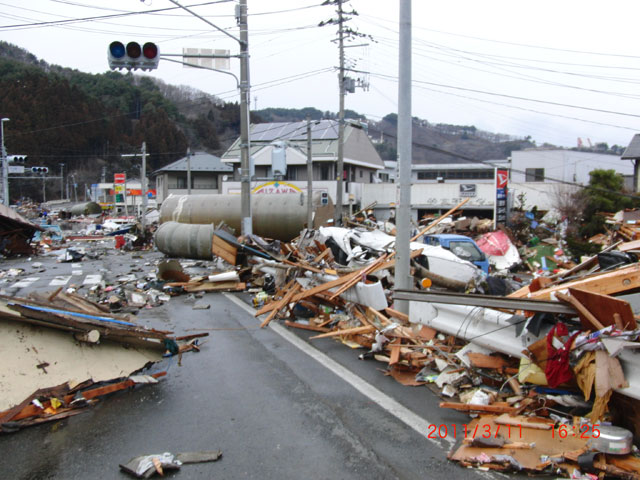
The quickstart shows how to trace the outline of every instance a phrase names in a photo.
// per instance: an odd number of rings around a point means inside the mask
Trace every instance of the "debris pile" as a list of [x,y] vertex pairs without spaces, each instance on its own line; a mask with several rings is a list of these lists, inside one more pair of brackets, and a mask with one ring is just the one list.
[[111,313],[107,306],[93,302],[79,295],[59,289],[49,294],[33,293],[27,298],[0,296],[0,335],[3,339],[4,363],[0,376],[0,389],[3,393],[0,403],[0,432],[9,433],[25,427],[82,413],[82,408],[95,403],[99,397],[140,384],[156,383],[167,372],[161,371],[145,374],[136,373],[159,362],[165,356],[180,355],[188,351],[199,351],[198,339],[209,334],[196,334],[177,338],[170,332],[136,326],[131,315]]
[[[394,238],[377,229],[322,227],[315,231],[303,231],[292,243],[272,243],[256,237],[238,239],[226,233],[212,237],[212,248],[220,266],[228,266],[223,275],[241,274],[264,326],[279,318],[286,326],[316,332],[310,339],[335,338],[350,347],[363,350],[358,357],[386,363],[386,374],[406,386],[428,386],[444,397],[440,407],[466,412],[475,417],[467,422],[440,426],[426,435],[447,436],[460,442],[449,458],[467,467],[559,474],[579,478],[584,475],[616,475],[622,478],[639,478],[640,460],[632,441],[640,439],[640,357],[637,353],[640,335],[635,313],[640,309],[640,265],[624,253],[631,245],[620,243],[569,268],[540,275],[524,286],[511,283],[514,291],[506,296],[480,294],[488,277],[469,262],[440,247],[411,243],[411,258],[417,288],[397,291],[393,286]],[[493,247],[510,250],[513,243],[493,234],[487,241]],[[394,306],[397,300],[409,301],[409,315]],[[243,267],[231,267],[236,264],[251,266],[251,277]]]

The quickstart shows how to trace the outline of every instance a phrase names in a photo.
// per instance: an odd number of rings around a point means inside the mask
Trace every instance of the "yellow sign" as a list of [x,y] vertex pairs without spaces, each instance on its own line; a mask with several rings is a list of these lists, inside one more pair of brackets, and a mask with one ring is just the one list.
[[252,193],[257,194],[261,193],[274,194],[283,194],[298,193],[302,193],[301,189],[294,185],[286,182],[278,181],[272,181],[255,187],[252,191]]

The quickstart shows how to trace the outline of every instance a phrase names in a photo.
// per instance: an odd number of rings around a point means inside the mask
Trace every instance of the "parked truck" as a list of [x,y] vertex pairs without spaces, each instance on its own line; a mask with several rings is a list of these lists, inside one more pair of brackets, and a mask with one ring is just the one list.
[[473,239],[464,235],[452,234],[428,234],[423,236],[423,242],[428,245],[439,246],[449,250],[457,256],[463,259],[471,262],[488,274],[489,272],[489,262],[487,257],[481,250]]

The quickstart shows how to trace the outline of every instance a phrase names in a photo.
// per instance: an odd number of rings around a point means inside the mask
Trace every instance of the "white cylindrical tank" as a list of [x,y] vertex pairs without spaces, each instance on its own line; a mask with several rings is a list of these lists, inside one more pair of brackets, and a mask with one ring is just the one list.
[[[204,194],[202,195],[189,195],[169,196],[162,204],[160,212],[160,223],[172,221],[187,224],[201,224],[217,225],[222,221],[232,228],[239,234],[241,230],[241,196],[236,194]],[[296,237],[304,227],[307,219],[307,199],[305,194],[257,194],[251,196],[252,219],[253,233],[263,237],[288,241]]]
[[162,252],[169,256],[196,259],[202,259],[209,260],[213,258],[212,251],[213,225],[186,224],[169,221],[159,226],[155,233],[154,240],[155,246]]

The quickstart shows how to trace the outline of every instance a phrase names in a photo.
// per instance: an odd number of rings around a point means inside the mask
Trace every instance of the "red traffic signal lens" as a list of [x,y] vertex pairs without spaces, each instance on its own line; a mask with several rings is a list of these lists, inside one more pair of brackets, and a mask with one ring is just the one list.
[[119,59],[120,58],[124,57],[125,53],[125,47],[123,43],[118,41],[113,41],[109,46],[109,51],[112,57]]
[[135,59],[139,58],[141,56],[142,52],[140,44],[136,42],[129,42],[126,47],[126,52],[128,57]]
[[155,59],[158,55],[158,48],[155,43],[150,42],[148,42],[144,44],[142,49],[142,53],[144,57],[151,60]]

